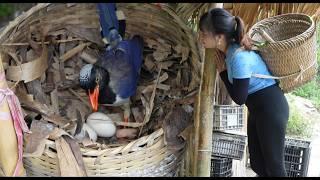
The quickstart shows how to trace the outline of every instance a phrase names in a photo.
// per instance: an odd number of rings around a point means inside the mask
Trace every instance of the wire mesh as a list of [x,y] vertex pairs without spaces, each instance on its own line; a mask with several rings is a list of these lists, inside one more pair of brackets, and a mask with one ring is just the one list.
[[234,159],[241,160],[243,156],[247,137],[245,135],[235,134],[220,132],[213,132],[213,139],[212,154],[215,156],[230,158]]
[[311,148],[310,150],[310,141],[306,141],[295,139],[290,138],[286,138],[285,145],[285,166],[287,173],[288,177],[307,177],[308,166],[309,162]]
[[225,158],[216,156],[212,156],[211,163],[211,167],[210,176],[213,177],[231,177],[232,175],[232,159],[230,158]]
[[214,113],[213,130],[232,130],[239,129],[243,128],[244,124],[244,106],[232,105],[215,105],[214,108]]

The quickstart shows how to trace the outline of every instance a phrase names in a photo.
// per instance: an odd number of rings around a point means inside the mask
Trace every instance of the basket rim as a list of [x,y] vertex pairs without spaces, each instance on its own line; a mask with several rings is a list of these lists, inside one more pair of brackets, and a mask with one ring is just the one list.
[[244,107],[244,105],[231,104],[229,105],[215,104],[214,105],[214,106],[219,107]]
[[290,146],[294,146],[304,148],[310,148],[310,147],[312,143],[313,142],[309,139],[303,139],[290,137],[286,137],[285,140],[286,145]]
[[[163,137],[164,133],[163,129],[161,128],[160,128],[151,133],[151,134],[140,137],[128,143],[119,145],[120,146],[108,147],[103,149],[99,148],[100,149],[96,149],[89,147],[80,147],[82,154],[85,154],[89,152],[87,151],[94,152],[98,152],[102,154],[105,152],[115,150],[119,150],[120,148],[123,149],[119,151],[124,151],[126,152],[132,149],[129,147],[136,147],[133,145],[137,144],[142,145],[140,144],[145,144],[147,145],[142,148],[144,149],[148,149],[149,147],[148,143],[150,139],[152,141],[152,145],[157,144],[155,143],[159,141],[155,141],[156,139],[161,138]],[[47,137],[46,142],[46,144],[51,143],[49,142],[54,143],[55,140],[49,139]],[[95,144],[102,145],[101,143],[97,142]]]
[[308,29],[296,36],[286,39],[279,41],[272,42],[268,42],[270,45],[283,43],[294,42],[297,40],[300,40],[300,42],[302,38],[304,42],[306,38],[303,38],[305,34],[310,33],[310,34],[307,39],[308,39],[315,35],[315,30],[316,30],[315,26],[315,22],[312,17],[306,14],[302,13],[284,13],[286,14],[282,14],[266,18],[260,21],[255,23],[250,29],[248,32],[249,37],[252,38],[253,30],[258,26],[268,21],[278,19],[284,17],[292,16],[309,17],[307,18],[311,21],[311,25],[308,28]]
[[[235,136],[243,138],[246,138],[247,136],[248,135],[244,132],[239,131],[227,130],[222,130],[224,131],[218,130],[214,130],[213,133],[214,134],[222,136]],[[213,134],[213,138],[215,138],[214,136]]]
[[9,31],[14,28],[23,21],[35,12],[41,10],[41,8],[44,8],[54,3],[39,3],[33,6],[29,9],[28,10],[23,12],[18,16],[11,21],[4,27],[0,33],[0,42],[4,41],[3,40],[3,35],[4,37],[7,33]]

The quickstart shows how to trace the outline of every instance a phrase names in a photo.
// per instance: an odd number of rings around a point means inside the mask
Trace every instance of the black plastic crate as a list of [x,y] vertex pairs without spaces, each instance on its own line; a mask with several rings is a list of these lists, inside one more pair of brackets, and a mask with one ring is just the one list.
[[307,141],[290,138],[286,138],[285,145],[285,166],[287,173],[288,177],[307,177],[308,168],[311,148],[310,150],[310,141]]
[[243,128],[244,124],[244,106],[234,105],[214,105],[214,113],[213,130],[235,130]]
[[230,158],[225,158],[216,156],[212,156],[211,162],[211,166],[210,177],[231,177],[232,175],[232,159]]
[[243,158],[246,141],[247,137],[245,135],[230,133],[223,132],[219,132],[215,131],[212,136],[213,140],[212,141],[213,145],[212,146],[212,155],[221,157],[230,158],[238,160],[240,160]]

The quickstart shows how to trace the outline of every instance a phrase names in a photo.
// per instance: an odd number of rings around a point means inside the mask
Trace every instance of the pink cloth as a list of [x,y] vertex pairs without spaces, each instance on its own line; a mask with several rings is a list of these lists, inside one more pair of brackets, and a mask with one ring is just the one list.
[[[5,97],[6,99],[10,109],[11,117],[14,123],[15,132],[16,132],[18,144],[18,160],[13,176],[17,176],[19,172],[20,168],[19,167],[19,163],[22,162],[23,152],[23,132],[25,132],[30,133],[29,129],[25,121],[24,120],[22,111],[20,103],[17,97],[13,92],[11,89],[8,88],[4,89],[0,89],[0,104],[3,104]],[[1,73],[0,78],[0,80],[5,80],[3,75]]]

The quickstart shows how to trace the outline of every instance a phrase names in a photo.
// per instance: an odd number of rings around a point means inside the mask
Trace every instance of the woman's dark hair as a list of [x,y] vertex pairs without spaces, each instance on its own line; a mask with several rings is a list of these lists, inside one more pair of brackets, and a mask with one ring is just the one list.
[[200,19],[199,26],[201,31],[206,31],[210,32],[215,35],[220,34],[224,34],[226,38],[227,43],[229,44],[233,42],[235,42],[239,44],[245,48],[246,50],[250,50],[252,46],[251,41],[247,35],[245,34],[245,30],[243,21],[240,17],[236,16],[232,16],[229,12],[224,9],[220,8],[215,8],[210,10],[210,11],[203,14]]

